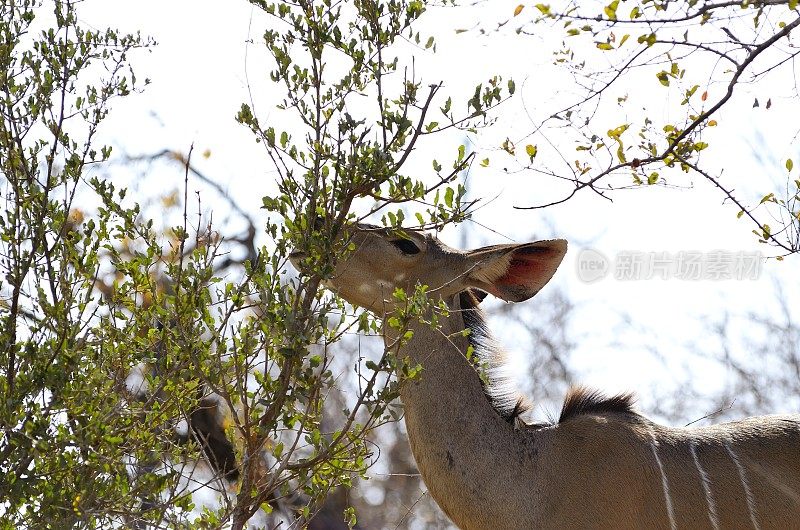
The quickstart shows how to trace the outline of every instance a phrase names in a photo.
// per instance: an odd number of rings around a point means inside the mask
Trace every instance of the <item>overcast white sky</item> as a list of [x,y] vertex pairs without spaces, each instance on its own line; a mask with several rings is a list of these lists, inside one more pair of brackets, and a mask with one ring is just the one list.
[[[532,205],[555,191],[551,179],[528,172],[506,175],[497,148],[505,137],[517,138],[532,127],[527,112],[540,117],[575,91],[572,78],[552,67],[547,30],[539,37],[521,37],[508,30],[483,38],[472,32],[456,34],[454,29],[475,27],[477,21],[488,27],[510,15],[517,3],[497,0],[468,8],[433,9],[423,18],[422,33],[433,31],[438,41],[438,54],[418,52],[417,71],[426,82],[444,81],[447,92],[470,94],[475,84],[496,73],[516,79],[520,97],[500,109],[498,125],[472,139],[493,161],[489,168],[474,168],[468,186],[471,197],[497,198],[474,215],[478,222],[514,240],[523,241],[533,236],[570,239],[570,250],[555,280],[581,308],[574,332],[584,338],[575,357],[575,367],[585,383],[611,391],[634,390],[642,395],[641,406],[647,412],[653,386],[670,385],[688,376],[709,378],[710,388],[722,384],[722,377],[691,364],[687,375],[685,345],[708,340],[701,317],[718,318],[726,311],[741,315],[752,309],[773,310],[776,281],[794,306],[799,300],[796,257],[783,262],[765,261],[760,279],[747,281],[615,280],[611,277],[588,285],[576,275],[576,261],[580,248],[591,247],[610,257],[626,251],[667,252],[721,250],[771,253],[757,243],[745,221],[735,219],[736,209],[722,204],[722,197],[697,176],[691,189],[652,188],[617,192],[610,203],[587,191],[565,204],[545,210],[513,211],[512,205]],[[104,131],[119,151],[140,155],[168,148],[186,152],[192,143],[197,153],[210,149],[209,160],[195,159],[206,174],[216,179],[258,220],[261,196],[271,188],[272,167],[250,133],[233,119],[241,103],[253,99],[261,116],[281,118],[271,110],[280,94],[268,79],[268,64],[259,43],[265,19],[245,2],[179,1],[141,1],[93,0],[84,5],[83,19],[98,26],[104,23],[152,35],[160,44],[136,60],[139,74],[154,80],[146,92],[119,103]],[[745,94],[717,118],[719,127],[705,159],[722,161],[728,175],[736,175],[740,188],[756,194],[751,182],[783,177],[782,159],[797,155],[796,123],[784,118],[798,109],[787,93],[775,89],[772,110],[752,109]],[[650,105],[662,97],[651,85],[621,84],[622,90]],[[759,166],[752,154],[759,137],[766,138],[775,165]],[[177,171],[151,179],[165,192],[180,185],[181,173]],[[511,351],[524,357],[523,343],[499,329],[496,337]],[[473,238],[488,243],[505,242],[500,236],[475,224]],[[456,134],[442,139],[433,148],[453,153],[464,136]],[[646,353],[649,346],[670,354],[667,367]],[[613,108],[599,112],[597,119],[621,122],[628,116],[615,116]],[[430,158],[422,147],[417,161],[420,172],[430,170]],[[536,299],[520,306],[519,311],[537,312]],[[452,229],[441,236],[452,245],[459,239]],[[630,328],[621,325],[620,315],[630,315],[635,325]]]

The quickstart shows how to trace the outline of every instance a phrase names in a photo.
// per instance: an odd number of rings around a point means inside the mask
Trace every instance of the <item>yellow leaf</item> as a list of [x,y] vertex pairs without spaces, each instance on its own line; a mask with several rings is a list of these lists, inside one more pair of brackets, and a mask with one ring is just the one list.
[[68,223],[72,225],[78,225],[82,223],[85,217],[83,211],[77,208],[70,210],[68,218]]
[[708,124],[707,125],[711,127],[717,126],[717,121],[715,120],[709,120]]
[[513,16],[517,16],[521,13],[524,8],[524,5],[520,4],[515,8]]
[[210,149],[205,149],[202,154],[203,158],[207,159],[211,156],[211,152]]
[[178,203],[178,190],[173,190],[172,192],[161,197],[161,203],[164,208],[170,208],[176,206]]
[[787,159],[785,166],[786,166],[787,171],[792,171],[793,167],[793,160],[791,159]]
[[608,5],[604,8],[604,12],[608,18],[613,21],[613,20],[617,20],[616,12],[619,4],[619,0],[614,0]]

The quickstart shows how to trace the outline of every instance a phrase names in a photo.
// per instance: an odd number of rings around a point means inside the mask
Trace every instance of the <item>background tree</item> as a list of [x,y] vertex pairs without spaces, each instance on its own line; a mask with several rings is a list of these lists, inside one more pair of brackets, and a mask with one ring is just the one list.
[[[732,213],[754,223],[753,231],[760,240],[771,245],[780,257],[800,250],[800,184],[792,155],[784,159],[786,174],[782,180],[760,179],[758,185],[743,189],[741,183],[750,177],[727,167],[726,140],[718,130],[734,119],[724,111],[729,107],[762,107],[768,111],[775,101],[783,112],[797,108],[797,88],[792,77],[798,54],[793,31],[800,23],[796,1],[700,2],[643,1],[626,4],[617,1],[520,4],[509,17],[521,39],[548,34],[555,64],[569,72],[574,80],[574,93],[562,100],[564,106],[530,115],[532,122],[521,140],[503,145],[509,152],[515,143],[526,143],[526,160],[520,167],[563,179],[561,190],[551,201],[518,203],[520,209],[540,208],[561,203],[588,189],[605,198],[611,198],[614,190],[642,186],[691,186],[696,175],[715,187],[722,200],[732,205]],[[537,156],[540,149],[557,153],[558,157]],[[787,138],[771,139],[770,143],[793,141],[791,132]],[[479,28],[483,34],[493,28]]]

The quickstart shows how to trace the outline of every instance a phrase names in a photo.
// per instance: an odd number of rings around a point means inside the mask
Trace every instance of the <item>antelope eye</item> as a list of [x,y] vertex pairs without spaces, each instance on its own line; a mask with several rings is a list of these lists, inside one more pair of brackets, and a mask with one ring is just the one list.
[[412,241],[408,239],[397,239],[391,241],[392,244],[405,254],[411,255],[419,253],[420,251],[419,247]]

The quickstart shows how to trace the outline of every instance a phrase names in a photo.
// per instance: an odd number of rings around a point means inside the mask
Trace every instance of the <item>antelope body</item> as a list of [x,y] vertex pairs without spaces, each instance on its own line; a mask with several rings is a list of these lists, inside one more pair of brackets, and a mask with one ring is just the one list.
[[[428,285],[431,296],[441,297],[450,311],[439,316],[439,329],[417,322],[411,325],[413,336],[397,353],[424,367],[420,376],[403,384],[401,391],[409,440],[418,468],[433,498],[459,528],[480,530],[601,528],[626,529],[800,529],[800,415],[765,416],[702,428],[673,428],[656,424],[634,411],[632,395],[605,396],[579,387],[566,396],[559,421],[551,425],[525,425],[517,420],[524,402],[499,378],[485,385],[467,353],[472,344],[490,364],[489,377],[503,361],[492,346],[478,304],[483,291],[514,303],[530,298],[550,280],[567,250],[563,240],[496,246],[463,252],[448,247],[433,237],[414,231],[395,232],[367,225],[353,225],[347,232],[357,249],[338,262],[328,285],[348,301],[380,315],[392,310],[394,288],[412,289],[416,283]],[[397,347],[397,335],[386,325],[386,347]],[[302,256],[298,253],[291,256],[296,264]]]

